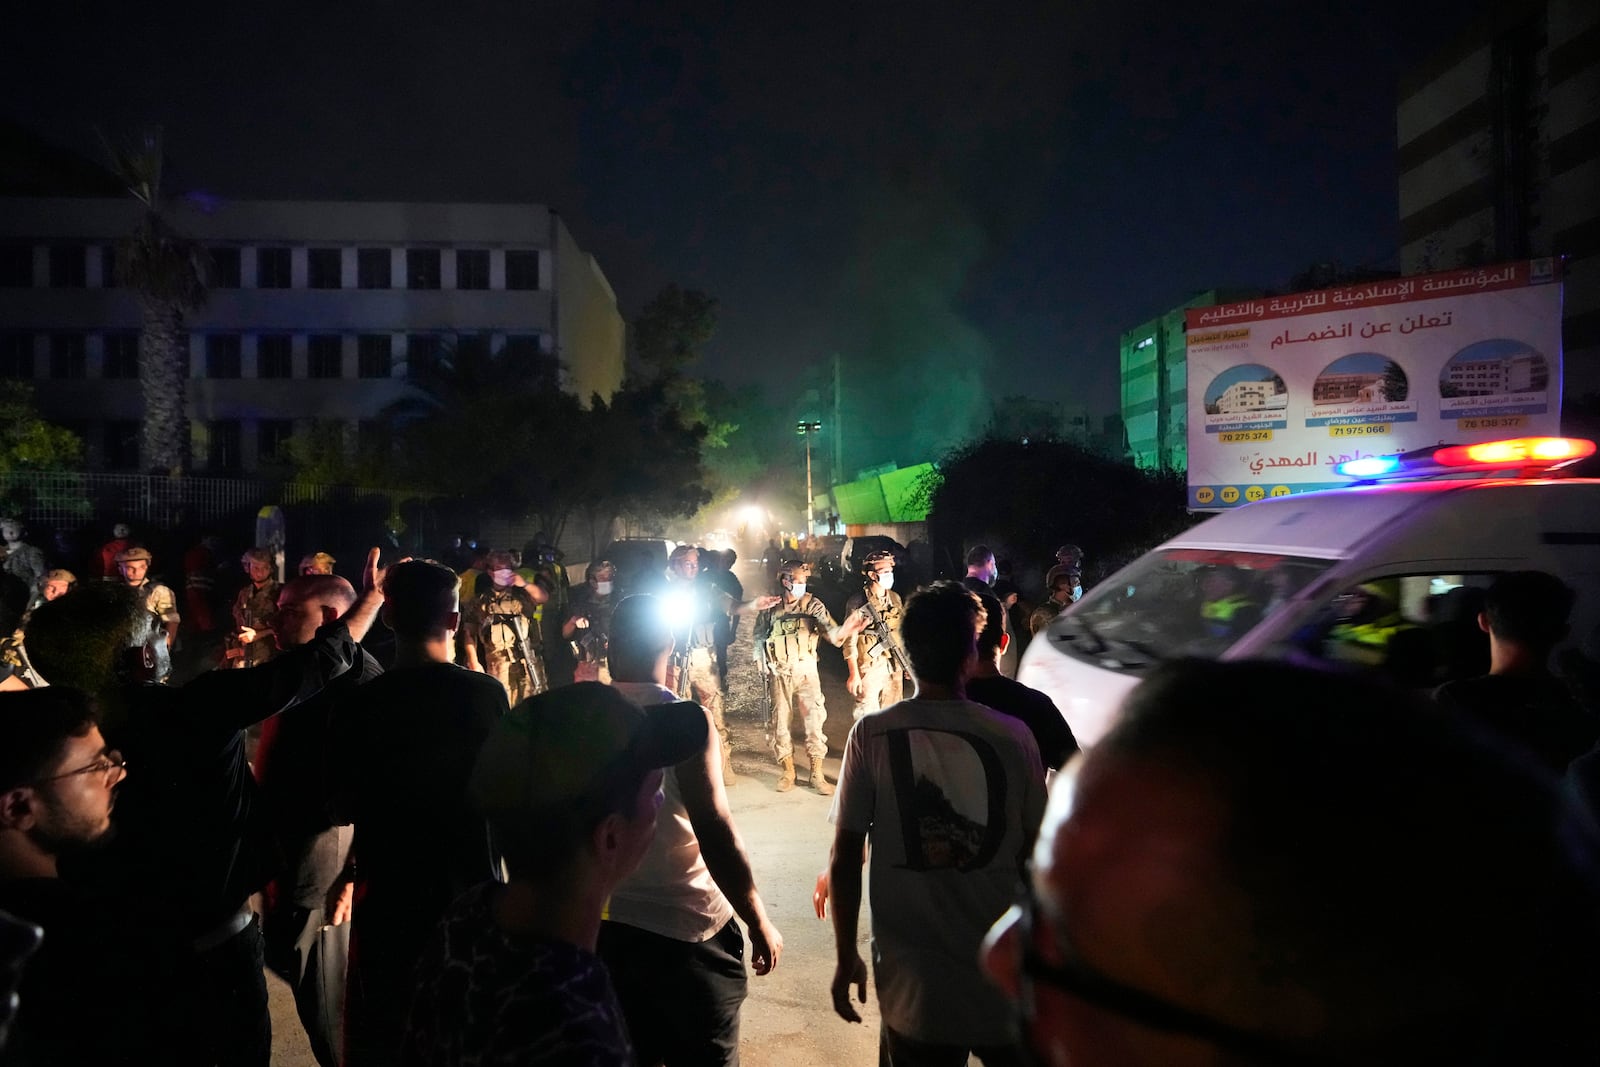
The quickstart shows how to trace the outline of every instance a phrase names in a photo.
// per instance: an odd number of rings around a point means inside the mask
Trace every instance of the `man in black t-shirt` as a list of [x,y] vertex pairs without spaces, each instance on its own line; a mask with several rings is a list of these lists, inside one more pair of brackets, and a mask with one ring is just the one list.
[[979,593],[988,616],[978,638],[978,666],[966,686],[967,698],[1022,721],[1034,736],[1046,767],[1057,771],[1079,748],[1070,728],[1053,702],[1047,695],[1004,676],[1000,670],[1000,660],[1011,636],[1003,630],[1004,610],[997,597],[989,593]]
[[[346,1063],[351,1067],[396,1062],[412,988],[411,973],[429,936],[453,900],[471,886],[499,877],[500,861],[484,818],[467,805],[466,784],[481,744],[508,709],[506,690],[495,678],[451,663],[454,635],[460,623],[459,580],[448,568],[428,560],[396,563],[385,580],[383,620],[395,633],[396,659],[386,674],[355,689],[336,711],[330,749],[330,777],[335,817],[355,825],[353,874],[357,887],[347,998]],[[344,894],[337,884],[330,896]]]

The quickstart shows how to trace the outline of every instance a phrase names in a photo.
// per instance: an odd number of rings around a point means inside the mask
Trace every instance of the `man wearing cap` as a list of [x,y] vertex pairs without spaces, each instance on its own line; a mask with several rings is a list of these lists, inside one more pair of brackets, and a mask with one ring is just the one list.
[[510,882],[481,884],[452,903],[416,967],[408,1028],[398,1061],[407,1067],[548,1063],[608,1067],[631,1067],[636,1061],[606,968],[595,953],[605,900],[642,859],[655,832],[665,770],[691,758],[706,747],[708,724],[704,710],[686,702],[653,708],[647,713],[607,686],[584,681],[524,700],[494,727],[478,755],[470,780],[471,802],[488,819],[504,855]]
[[302,557],[299,566],[299,574],[304,575],[320,574],[325,575],[332,575],[336,559],[327,552],[319,551]]
[[903,604],[900,594],[894,591],[895,559],[891,550],[879,549],[865,555],[861,562],[862,590],[850,598],[846,605],[846,612],[862,612],[869,623],[860,634],[845,640],[842,650],[848,673],[847,688],[856,701],[852,712],[854,720],[899,702],[903,696],[903,684],[909,664],[898,641]]
[[561,626],[561,635],[573,646],[575,659],[574,680],[611,682],[608,661],[609,632],[612,614],[619,601],[615,592],[616,568],[608,559],[590,562],[586,569],[584,582],[572,590],[567,615]]
[[486,589],[480,581],[478,593],[462,604],[468,667],[495,677],[505,689],[511,705],[548,687],[538,615],[540,606],[549,600],[549,591],[537,580],[530,580],[518,572],[512,552],[495,551],[488,554],[486,565],[490,583]]
[[1029,631],[1035,635],[1047,627],[1058,614],[1082,595],[1081,574],[1067,565],[1057,564],[1048,571],[1046,578],[1047,598],[1040,606],[1034,609],[1029,618]]
[[24,542],[25,527],[19,519],[12,517],[0,518],[0,552],[3,556],[3,561],[0,565],[4,572],[17,578],[31,589],[44,575],[46,568],[43,552],[38,548]]
[[252,667],[268,661],[277,649],[273,639],[277,613],[277,602],[281,587],[275,576],[272,552],[269,548],[257,547],[246,550],[240,561],[249,581],[238,593],[232,606],[232,613],[236,629],[233,637],[234,647],[229,650],[228,657],[234,667]]
[[734,785],[737,780],[731,761],[732,746],[724,717],[724,696],[715,660],[716,618],[736,613],[739,607],[726,592],[701,573],[699,548],[691,545],[679,545],[670,553],[664,605],[677,617],[674,622],[676,644],[667,683],[676,692],[704,706],[711,714],[721,741],[724,785]]
[[123,583],[138,592],[146,609],[157,621],[164,633],[169,653],[176,640],[180,619],[175,594],[163,584],[151,581],[148,575],[153,556],[146,547],[134,546],[125,549],[116,555],[116,563]]
[[777,596],[763,599],[770,604],[758,614],[753,629],[754,653],[765,677],[769,696],[768,736],[781,771],[775,788],[782,793],[792,790],[796,781],[791,725],[796,709],[800,711],[809,761],[808,782],[820,795],[831,795],[835,791],[824,775],[823,762],[827,754],[827,740],[823,732],[827,712],[818,672],[817,646],[820,637],[837,646],[864,629],[867,617],[862,609],[851,613],[843,625],[835,623],[822,601],[805,590],[810,566],[799,560],[787,560],[780,566]]
[[[657,833],[637,871],[614,890],[600,935],[599,952],[610,970],[640,1063],[668,1066],[738,1064],[740,1011],[748,990],[745,940],[734,917],[736,913],[751,931],[750,959],[757,975],[768,974],[777,964],[784,941],[768,916],[728,803],[720,772],[721,750],[708,712],[702,711],[708,728],[698,753],[667,771]],[[656,597],[627,597],[612,616],[613,687],[648,713],[677,699],[664,683],[674,638]]]

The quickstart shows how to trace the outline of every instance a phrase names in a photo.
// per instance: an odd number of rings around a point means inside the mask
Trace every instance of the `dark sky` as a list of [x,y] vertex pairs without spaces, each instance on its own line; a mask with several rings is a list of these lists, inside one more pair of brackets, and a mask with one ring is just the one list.
[[603,265],[629,317],[666,282],[706,290],[721,300],[721,326],[702,372],[738,384],[761,381],[775,397],[802,397],[833,352],[844,357],[847,463],[916,462],[985,418],[990,399],[1017,394],[1116,410],[1118,334],[1210,286],[1279,286],[1314,262],[1397,266],[1394,89],[1398,74],[1445,43],[1482,2],[1347,0],[1346,4],[1086,2],[1022,3],[731,3],[323,2],[313,4],[152,3],[12,6],[0,50],[0,107],[57,142],[92,152],[91,123],[127,131],[155,121],[167,127],[170,186],[232,197],[527,200],[552,204]]

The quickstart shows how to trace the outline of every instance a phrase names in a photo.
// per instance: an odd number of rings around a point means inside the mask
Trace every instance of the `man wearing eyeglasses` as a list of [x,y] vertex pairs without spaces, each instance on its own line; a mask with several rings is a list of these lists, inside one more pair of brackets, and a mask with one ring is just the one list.
[[1022,899],[992,930],[984,948],[985,967],[1012,1002],[1027,1047],[1040,1064],[1107,1067],[1257,1064],[1558,1066],[1600,1062],[1593,1023],[1597,974],[1595,840],[1547,775],[1397,693],[1362,679],[1267,663],[1186,661],[1161,668],[1133,693],[1113,730],[1055,781]]
[[0,695],[0,909],[43,928],[45,939],[23,974],[20,1011],[9,1049],[19,1062],[73,1064],[141,1048],[140,1039],[129,1027],[98,1016],[94,1027],[83,1026],[84,976],[92,974],[99,980],[123,973],[105,951],[114,936],[82,895],[58,877],[59,856],[96,845],[111,832],[111,813],[117,788],[128,773],[121,755],[107,747],[86,697],[77,691],[56,687]]

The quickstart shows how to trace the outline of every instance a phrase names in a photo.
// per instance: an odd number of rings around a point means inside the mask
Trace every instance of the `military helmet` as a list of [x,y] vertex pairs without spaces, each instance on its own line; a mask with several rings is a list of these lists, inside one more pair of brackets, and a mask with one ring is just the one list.
[[790,559],[782,562],[778,569],[779,576],[787,576],[794,580],[802,579],[810,575],[811,571],[810,565],[802,560]]
[[671,551],[669,558],[669,565],[678,561],[693,553],[698,560],[700,549],[696,546],[688,544],[680,544]]
[[271,566],[274,562],[272,554],[269,550],[263,547],[253,547],[245,550],[240,559],[241,566],[248,568],[251,563],[258,562]]
[[515,563],[512,553],[506,550],[495,550],[488,553],[485,560],[485,570],[490,573],[502,570],[514,569]]
[[310,567],[325,566],[331,570],[332,566],[336,563],[336,559],[326,552],[320,551],[302,557],[299,567],[302,574],[306,573]]
[[882,560],[887,559],[893,562],[895,557],[891,550],[884,548],[880,548],[871,551],[864,555],[858,563],[858,569],[864,576],[876,570],[874,564]]
[[135,561],[142,561],[149,562],[153,560],[153,556],[147,548],[140,546],[133,546],[123,550],[116,555],[115,562],[120,563]]
[[615,578],[617,569],[614,563],[607,559],[600,559],[589,563],[585,570],[585,580],[599,580],[599,575],[609,572]]
[[70,587],[76,584],[76,576],[71,571],[57,567],[46,572],[37,582],[38,588],[42,590],[44,586],[52,582],[64,582]]

